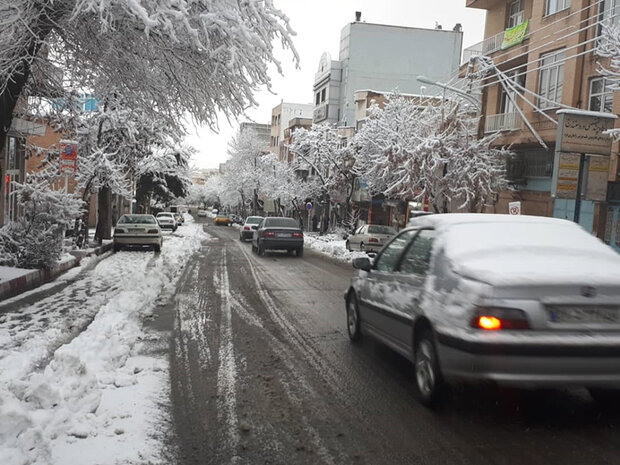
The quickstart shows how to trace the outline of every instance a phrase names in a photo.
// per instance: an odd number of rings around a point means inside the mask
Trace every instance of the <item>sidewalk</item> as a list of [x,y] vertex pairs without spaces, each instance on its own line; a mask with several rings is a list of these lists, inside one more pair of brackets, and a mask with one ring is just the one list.
[[0,301],[20,294],[40,286],[53,280],[63,273],[72,268],[78,266],[84,257],[95,255],[99,255],[112,249],[113,242],[110,240],[103,241],[102,245],[97,244],[91,235],[89,239],[89,248],[85,249],[71,250],[64,254],[56,265],[47,269],[24,269],[4,266],[0,266]]

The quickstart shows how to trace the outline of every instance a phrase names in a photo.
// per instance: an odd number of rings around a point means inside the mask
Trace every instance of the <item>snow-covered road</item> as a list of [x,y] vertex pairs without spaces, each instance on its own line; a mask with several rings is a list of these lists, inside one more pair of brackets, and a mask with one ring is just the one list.
[[174,289],[178,276],[189,258],[208,237],[191,219],[173,234],[166,234],[162,252],[124,251],[105,258],[90,270],[84,270],[68,286],[25,308],[18,300],[3,306],[9,310],[0,314],[0,463],[4,465],[24,464],[166,463],[166,451],[162,450],[163,439],[168,433],[165,407],[168,403],[168,362],[154,347],[167,342],[143,325],[158,304],[167,301]]

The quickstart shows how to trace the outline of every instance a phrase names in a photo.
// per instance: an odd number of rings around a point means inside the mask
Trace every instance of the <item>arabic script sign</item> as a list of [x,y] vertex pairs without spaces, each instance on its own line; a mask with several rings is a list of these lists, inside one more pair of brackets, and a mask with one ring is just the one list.
[[558,140],[560,152],[584,153],[594,155],[602,155],[609,156],[611,151],[612,139],[604,131],[613,128],[614,123],[613,114],[611,118],[603,116],[564,112],[559,112],[559,135]]
[[522,43],[526,36],[527,31],[529,23],[529,20],[525,20],[524,22],[518,25],[511,28],[506,29],[504,35],[503,41],[501,45],[501,49],[504,50],[518,44]]

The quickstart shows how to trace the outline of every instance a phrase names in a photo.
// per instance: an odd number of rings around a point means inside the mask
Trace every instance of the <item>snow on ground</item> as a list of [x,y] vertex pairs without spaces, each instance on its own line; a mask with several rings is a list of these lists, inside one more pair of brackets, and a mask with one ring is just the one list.
[[26,269],[18,268],[14,267],[0,266],[0,282],[5,281],[12,280],[12,279],[27,275],[33,271],[32,269]]
[[328,234],[321,236],[304,233],[304,246],[323,254],[331,257],[339,261],[350,263],[354,258],[367,256],[366,252],[356,251],[348,251],[345,246],[346,241],[336,234]]
[[122,251],[104,259],[62,290],[30,306],[10,311],[0,314],[0,463],[4,465],[40,464],[69,465],[132,463],[166,463],[161,439],[167,435],[165,412],[161,409],[168,405],[168,364],[163,351],[152,351],[158,342],[156,334],[144,326],[145,319],[152,314],[157,304],[164,302],[170,297],[182,268],[207,236],[201,226],[189,220],[173,234],[166,234],[161,254],[144,251]]

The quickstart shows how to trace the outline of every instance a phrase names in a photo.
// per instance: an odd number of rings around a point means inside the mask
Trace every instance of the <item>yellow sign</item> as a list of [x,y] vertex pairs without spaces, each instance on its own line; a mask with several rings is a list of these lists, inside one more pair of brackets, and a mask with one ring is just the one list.
[[518,25],[511,28],[505,30],[504,37],[501,47],[502,50],[506,49],[518,44],[522,43],[526,36],[529,23],[529,20],[525,20],[524,22]]

